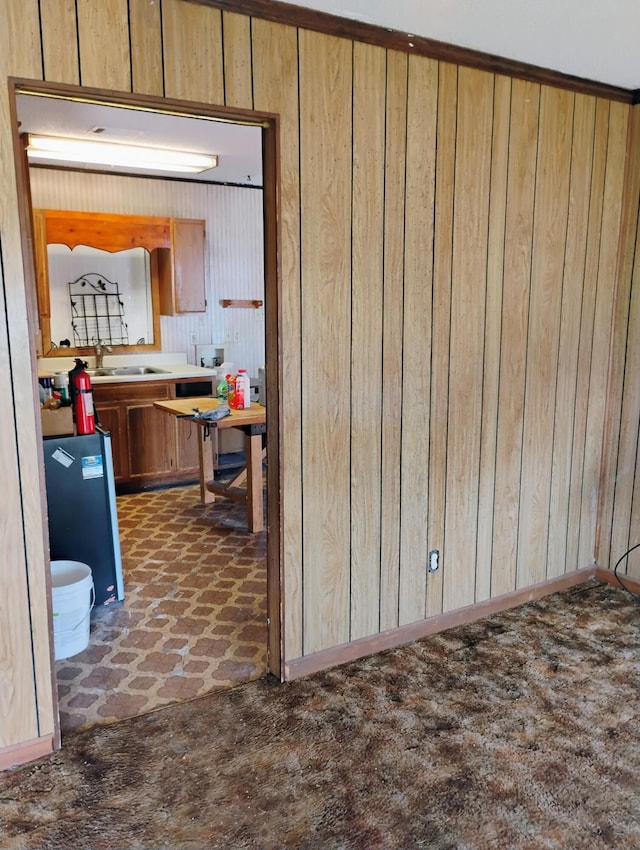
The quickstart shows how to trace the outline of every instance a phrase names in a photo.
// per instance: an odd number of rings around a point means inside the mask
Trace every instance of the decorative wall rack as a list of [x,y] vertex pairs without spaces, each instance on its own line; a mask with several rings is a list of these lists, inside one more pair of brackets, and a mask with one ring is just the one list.
[[128,328],[124,316],[124,306],[117,282],[113,282],[104,276],[97,273],[86,273],[68,284],[69,299],[71,311],[71,321],[75,347],[91,346],[99,341],[115,345],[128,345]]

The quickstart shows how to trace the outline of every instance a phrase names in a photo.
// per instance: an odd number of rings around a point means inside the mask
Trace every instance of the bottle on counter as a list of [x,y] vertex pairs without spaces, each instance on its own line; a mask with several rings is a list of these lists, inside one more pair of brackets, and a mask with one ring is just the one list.
[[218,377],[218,381],[216,389],[216,393],[218,404],[222,405],[226,405],[228,402],[228,386],[227,377],[224,373],[220,373]]
[[226,375],[228,395],[227,403],[230,408],[237,408],[236,399],[236,382],[237,376],[230,373]]
[[236,381],[236,386],[235,390],[236,394],[236,409],[247,409],[251,407],[251,393],[250,380],[248,375],[246,369],[239,369]]

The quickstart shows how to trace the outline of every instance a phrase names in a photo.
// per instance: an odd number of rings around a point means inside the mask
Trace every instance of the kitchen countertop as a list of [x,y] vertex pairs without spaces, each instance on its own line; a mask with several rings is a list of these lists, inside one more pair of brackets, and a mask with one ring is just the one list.
[[[200,378],[204,380],[216,377],[216,369],[209,367],[202,367],[187,363],[185,354],[166,353],[138,354],[125,355],[104,355],[103,368],[134,366],[146,366],[160,369],[163,371],[138,375],[123,375],[91,376],[91,382],[94,386],[117,383],[148,382]],[[73,357],[39,358],[38,363],[38,377],[52,376],[57,372],[71,370],[75,364]],[[88,363],[87,369],[95,369],[95,357],[89,356],[83,359]]]

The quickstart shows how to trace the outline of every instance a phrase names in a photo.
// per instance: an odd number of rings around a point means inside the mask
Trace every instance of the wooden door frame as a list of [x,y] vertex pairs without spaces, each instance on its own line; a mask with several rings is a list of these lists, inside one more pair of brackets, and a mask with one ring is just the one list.
[[[35,271],[32,248],[30,187],[23,163],[24,154],[19,132],[16,95],[24,93],[82,99],[113,106],[124,106],[188,117],[219,118],[229,122],[262,127],[265,338],[270,344],[266,345],[267,389],[266,405],[268,426],[267,453],[267,645],[268,671],[282,681],[284,672],[283,620],[284,613],[281,491],[281,430],[279,426],[281,415],[280,393],[281,377],[281,292],[279,183],[280,179],[279,118],[277,114],[174,99],[11,77],[9,81],[9,97],[13,132],[18,204],[21,227],[25,286],[35,291]],[[38,317],[29,315],[30,343],[33,350],[37,328],[33,325]],[[41,491],[43,516],[46,516],[45,492]],[[53,628],[49,623],[50,639],[53,645]]]

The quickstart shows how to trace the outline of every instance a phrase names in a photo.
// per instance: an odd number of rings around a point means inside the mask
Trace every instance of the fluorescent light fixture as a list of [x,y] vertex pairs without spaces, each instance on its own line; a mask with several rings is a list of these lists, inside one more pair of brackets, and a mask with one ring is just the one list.
[[218,156],[158,148],[77,139],[49,137],[29,134],[29,141],[27,152],[30,159],[72,162],[99,165],[127,167],[155,171],[198,173],[216,167],[218,162]]

